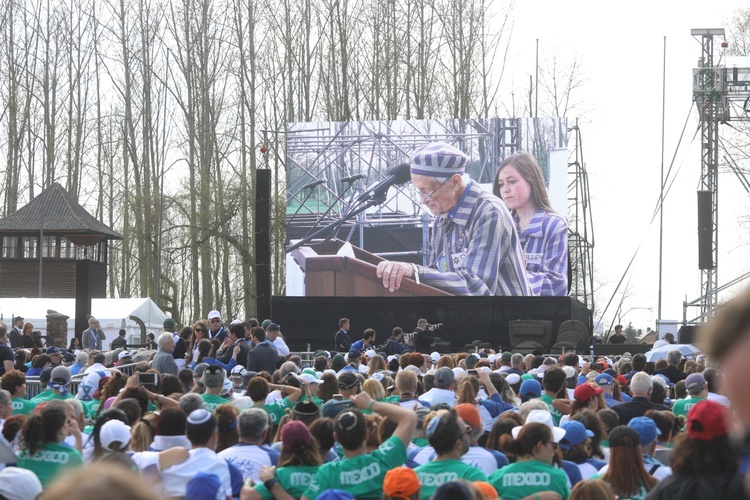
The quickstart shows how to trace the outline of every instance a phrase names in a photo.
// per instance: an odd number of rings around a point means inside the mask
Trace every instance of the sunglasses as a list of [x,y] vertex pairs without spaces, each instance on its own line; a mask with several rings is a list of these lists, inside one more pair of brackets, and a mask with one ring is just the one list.
[[206,332],[206,330],[201,328],[194,328],[194,332]]

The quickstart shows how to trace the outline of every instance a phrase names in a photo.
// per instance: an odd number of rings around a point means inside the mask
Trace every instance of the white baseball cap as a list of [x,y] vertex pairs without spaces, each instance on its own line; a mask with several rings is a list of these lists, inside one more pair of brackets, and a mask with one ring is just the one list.
[[221,319],[221,315],[219,311],[217,310],[213,310],[208,313],[208,319],[218,318]]
[[[119,420],[110,420],[103,425],[100,430],[100,439],[102,447],[109,451],[120,451],[125,448],[130,441],[131,437],[131,427]],[[112,446],[116,441],[121,445],[117,448],[113,448]]]
[[42,485],[35,473],[29,470],[17,467],[7,467],[0,471],[0,495],[9,500],[25,500],[31,498],[36,498],[42,491]]

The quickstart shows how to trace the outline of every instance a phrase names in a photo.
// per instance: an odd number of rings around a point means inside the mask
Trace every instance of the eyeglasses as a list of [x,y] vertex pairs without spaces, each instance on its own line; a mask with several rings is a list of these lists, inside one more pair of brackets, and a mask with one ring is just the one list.
[[553,449],[557,449],[558,445],[559,444],[554,441],[550,440],[549,441],[545,441],[545,444],[552,444]]
[[219,318],[213,318],[209,320],[212,323],[220,323],[221,321],[221,319]]
[[430,199],[453,177],[448,177],[434,190],[430,193],[429,194],[424,192],[420,190],[416,190],[419,196],[423,198]]

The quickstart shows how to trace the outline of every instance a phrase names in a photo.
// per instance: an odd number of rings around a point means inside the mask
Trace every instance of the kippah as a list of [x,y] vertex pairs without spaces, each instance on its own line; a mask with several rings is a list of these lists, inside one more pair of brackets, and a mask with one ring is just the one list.
[[432,436],[435,432],[436,431],[440,421],[440,415],[433,417],[428,426],[425,432],[428,438]]
[[[355,414],[351,411],[347,411],[340,414],[337,419],[339,423],[344,430],[348,431],[352,429],[356,426],[357,422],[357,418]],[[344,418],[351,418],[352,420],[351,424],[348,425],[343,422]]]
[[197,409],[190,413],[187,420],[188,423],[194,425],[199,425],[207,422],[211,417],[211,413],[204,409]]
[[456,174],[463,174],[469,158],[460,150],[446,143],[440,142],[435,142],[428,145],[417,151],[411,158],[411,173],[414,174],[435,177],[449,177]]

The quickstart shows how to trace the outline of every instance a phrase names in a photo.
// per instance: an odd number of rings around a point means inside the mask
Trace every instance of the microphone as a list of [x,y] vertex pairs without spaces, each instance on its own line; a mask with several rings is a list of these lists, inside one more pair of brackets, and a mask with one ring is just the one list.
[[410,171],[410,165],[407,163],[403,163],[388,170],[388,176],[367,188],[360,196],[357,200],[357,203],[379,198],[385,196],[389,188],[394,185],[401,185],[411,180]]
[[300,190],[301,191],[307,189],[316,187],[327,182],[327,178],[325,178],[310,182],[309,183],[304,185]]
[[357,174],[347,177],[342,177],[339,181],[349,183],[365,178],[366,176],[362,174]]

